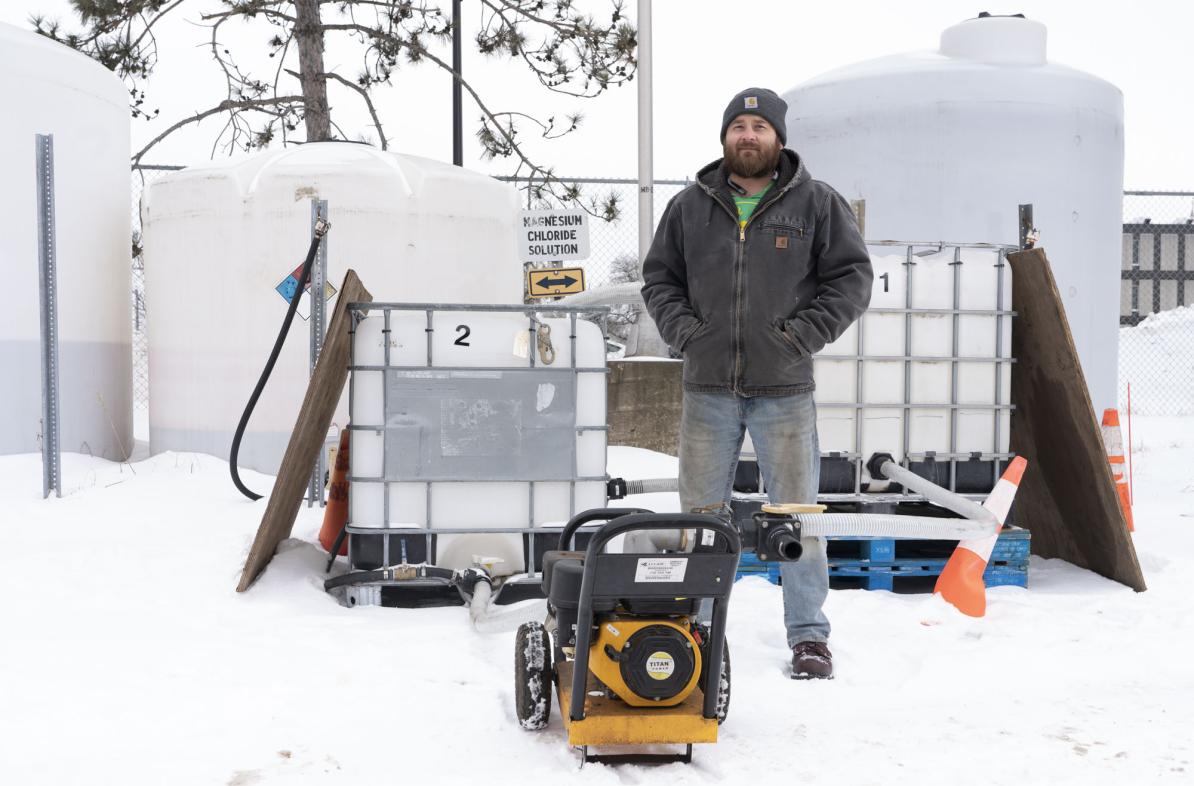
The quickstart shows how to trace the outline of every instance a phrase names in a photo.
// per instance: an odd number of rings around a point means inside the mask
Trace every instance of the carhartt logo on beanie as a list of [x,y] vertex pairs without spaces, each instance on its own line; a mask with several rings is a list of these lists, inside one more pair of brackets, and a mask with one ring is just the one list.
[[786,120],[787,103],[773,91],[765,88],[753,87],[738,93],[728,104],[723,115],[720,138],[724,142],[727,130],[735,118],[743,114],[753,114],[764,118],[775,130],[781,142],[786,144]]

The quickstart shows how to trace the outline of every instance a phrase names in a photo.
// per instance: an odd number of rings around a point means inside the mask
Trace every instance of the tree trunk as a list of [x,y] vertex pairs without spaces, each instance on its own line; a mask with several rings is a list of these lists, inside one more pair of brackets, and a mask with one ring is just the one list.
[[324,41],[319,12],[320,0],[294,0],[296,19],[294,33],[298,46],[301,90],[304,97],[304,118],[307,142],[323,141],[331,138],[330,109],[328,104],[323,55]]

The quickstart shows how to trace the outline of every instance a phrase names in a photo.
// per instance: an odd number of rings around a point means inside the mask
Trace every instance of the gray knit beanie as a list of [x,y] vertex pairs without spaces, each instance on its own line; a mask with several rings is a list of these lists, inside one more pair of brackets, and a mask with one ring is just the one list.
[[754,114],[764,118],[775,130],[782,145],[786,143],[786,126],[785,117],[788,106],[786,102],[773,91],[765,88],[751,87],[737,94],[729,103],[724,112],[720,138],[724,144],[727,131],[733,120],[741,114]]

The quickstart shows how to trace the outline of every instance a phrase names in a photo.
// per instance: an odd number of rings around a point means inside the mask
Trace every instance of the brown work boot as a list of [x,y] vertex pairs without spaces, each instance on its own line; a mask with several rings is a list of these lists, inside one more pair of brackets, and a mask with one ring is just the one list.
[[832,655],[825,642],[814,641],[799,642],[792,648],[793,656],[791,679],[833,679]]

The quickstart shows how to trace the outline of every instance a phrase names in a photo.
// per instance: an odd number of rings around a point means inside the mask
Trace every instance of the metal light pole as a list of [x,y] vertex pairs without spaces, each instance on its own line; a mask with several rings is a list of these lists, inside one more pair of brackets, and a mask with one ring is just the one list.
[[654,228],[653,210],[652,109],[651,0],[638,0],[638,175],[639,197],[639,258],[641,263],[650,247]]

